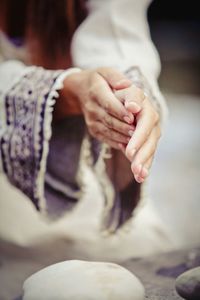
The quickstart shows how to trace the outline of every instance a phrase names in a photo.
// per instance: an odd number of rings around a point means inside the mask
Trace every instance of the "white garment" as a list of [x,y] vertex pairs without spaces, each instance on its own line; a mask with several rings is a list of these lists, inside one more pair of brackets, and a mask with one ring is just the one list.
[[74,65],[83,68],[93,68],[107,66],[116,68],[123,72],[133,66],[138,66],[148,81],[155,96],[161,104],[163,116],[166,116],[167,110],[164,101],[157,84],[158,76],[160,72],[160,63],[159,56],[152,42],[147,21],[147,10],[151,0],[90,0],[88,5],[90,9],[91,13],[81,25],[76,32],[73,38],[72,45],[72,54]]
[[[165,226],[156,214],[149,201],[139,210],[133,219],[128,231],[119,231],[117,235],[104,238],[99,231],[99,221],[103,206],[100,189],[92,171],[85,166],[85,180],[93,183],[92,187],[88,185],[88,191],[84,198],[78,204],[74,210],[55,223],[48,224],[44,222],[24,195],[8,184],[4,176],[0,174],[0,248],[3,264],[0,270],[0,284],[5,288],[0,288],[0,300],[9,300],[20,292],[22,283],[27,276],[46,265],[65,259],[83,259],[100,260],[121,261],[133,256],[141,256],[167,250],[172,246],[166,234]],[[76,31],[72,43],[72,51],[74,66],[82,68],[93,68],[105,66],[111,66],[123,71],[133,66],[138,66],[149,82],[154,94],[161,105],[162,113],[166,115],[166,107],[157,85],[157,78],[160,67],[158,55],[151,41],[146,19],[148,0],[90,0],[88,3],[90,11],[89,15]],[[14,81],[19,80],[24,73],[28,72],[30,68],[15,61],[4,62],[0,67],[0,97],[7,87],[12,86]],[[1,46],[0,51],[1,58],[5,57]],[[3,112],[2,104],[0,99],[0,114]],[[6,59],[15,59],[7,55]],[[4,116],[0,115],[0,120],[1,122]]]

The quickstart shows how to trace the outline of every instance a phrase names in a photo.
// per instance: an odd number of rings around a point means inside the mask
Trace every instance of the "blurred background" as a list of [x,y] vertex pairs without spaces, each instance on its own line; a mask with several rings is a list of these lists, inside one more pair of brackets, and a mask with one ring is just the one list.
[[164,131],[152,170],[152,175],[149,182],[150,193],[157,209],[168,224],[179,246],[188,246],[200,243],[200,15],[197,1],[179,1],[175,2],[164,0],[154,0],[150,7],[148,15],[152,38],[159,52],[162,66],[162,71],[159,80],[161,89],[165,96],[169,109],[169,119]]

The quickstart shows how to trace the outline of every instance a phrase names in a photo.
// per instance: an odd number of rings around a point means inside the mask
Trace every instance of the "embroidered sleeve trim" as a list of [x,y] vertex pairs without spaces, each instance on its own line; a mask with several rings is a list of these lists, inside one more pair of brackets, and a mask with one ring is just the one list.
[[161,115],[161,106],[159,100],[155,96],[147,80],[142,73],[139,68],[140,67],[135,66],[130,68],[125,72],[125,73],[130,80],[139,88],[143,90],[144,94],[151,100],[155,107],[158,113]]
[[32,67],[30,72],[26,74],[6,93],[4,103],[6,114],[6,126],[1,137],[0,143],[3,169],[11,183],[21,190],[31,199],[37,210],[45,211],[44,186],[44,178],[46,167],[46,163],[49,147],[49,142],[51,135],[51,126],[53,107],[58,96],[58,90],[62,88],[63,79],[70,73],[79,71],[79,69],[69,69],[66,71],[49,71],[36,67]]

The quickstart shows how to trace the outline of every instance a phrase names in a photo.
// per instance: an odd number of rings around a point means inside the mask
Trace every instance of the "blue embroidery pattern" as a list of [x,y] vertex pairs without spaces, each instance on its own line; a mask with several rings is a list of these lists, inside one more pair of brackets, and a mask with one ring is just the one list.
[[43,149],[43,144],[45,125],[45,115],[47,113],[48,100],[48,96],[52,89],[56,79],[61,72],[62,71],[56,71],[54,72],[45,70],[42,68],[33,68],[28,74],[24,75],[18,83],[10,89],[5,98],[6,117],[7,127],[0,141],[3,169],[11,183],[24,192],[33,202],[36,208],[39,210],[39,206],[37,178],[40,168]]
[[127,76],[137,87],[142,89],[145,94],[147,95],[152,102],[157,110],[157,111],[161,116],[161,109],[160,104],[158,100],[153,93],[151,88],[147,80],[141,72],[139,68],[137,67],[130,67],[125,73]]

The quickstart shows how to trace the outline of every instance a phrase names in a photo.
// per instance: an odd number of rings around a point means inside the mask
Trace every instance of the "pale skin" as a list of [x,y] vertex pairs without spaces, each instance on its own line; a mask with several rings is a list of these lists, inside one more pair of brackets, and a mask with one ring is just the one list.
[[130,80],[123,74],[111,68],[97,68],[99,69],[82,71],[66,77],[60,99],[56,106],[56,112],[55,117],[60,118],[66,115],[73,114],[83,114],[85,119],[86,124],[91,135],[99,140],[108,144],[114,149],[121,150],[131,163],[131,169],[137,182],[142,183],[148,175],[161,133],[159,115],[152,103],[144,94],[142,90],[134,86]]
[[136,127],[131,138],[129,142],[125,147],[120,143],[119,146],[131,163],[131,168],[137,182],[142,183],[149,174],[149,170],[152,164],[154,155],[157,148],[157,145],[161,135],[161,132],[159,115],[155,108],[151,102],[144,94],[140,89],[132,85],[131,87],[118,91],[115,94],[119,100],[123,102],[125,107],[135,115],[136,121]]

